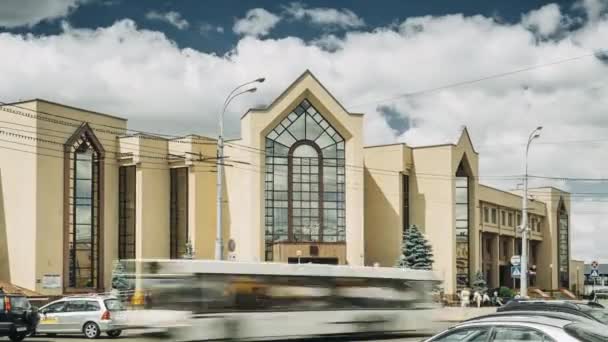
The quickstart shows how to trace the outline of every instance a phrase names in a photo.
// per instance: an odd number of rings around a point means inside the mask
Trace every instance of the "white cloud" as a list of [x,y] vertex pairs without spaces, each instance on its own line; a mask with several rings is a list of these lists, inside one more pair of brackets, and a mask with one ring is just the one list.
[[559,29],[562,16],[558,4],[548,4],[537,10],[532,11],[522,17],[522,21],[523,25],[537,31],[542,36],[548,36],[554,34]]
[[28,0],[3,0],[0,6],[0,27],[4,27],[11,28],[23,26],[33,26],[44,20],[51,20],[61,18],[66,16],[73,10],[79,6],[82,0],[50,0],[46,1]]
[[[517,175],[522,173],[523,143],[530,130],[540,124],[545,127],[541,139],[535,142],[530,153],[530,173],[557,176],[592,177],[608,178],[608,161],[604,157],[607,146],[608,116],[608,64],[592,56],[523,73],[380,103],[376,100],[571,57],[585,55],[596,49],[608,47],[608,18],[601,16],[594,22],[550,40],[537,40],[524,24],[502,24],[488,17],[447,16],[410,18],[396,27],[375,28],[372,32],[351,32],[342,37],[328,36],[313,43],[293,37],[278,39],[260,39],[250,36],[240,39],[233,50],[224,56],[187,49],[181,49],[162,33],[137,28],[133,21],[125,20],[94,30],[66,27],[64,32],[49,37],[0,33],[0,50],[4,53],[0,67],[0,101],[38,97],[128,117],[132,128],[179,134],[215,134],[216,114],[225,96],[236,84],[263,76],[268,79],[257,92],[234,101],[227,114],[226,129],[229,136],[238,136],[240,114],[253,105],[269,103],[306,69],[310,69],[347,109],[365,113],[365,142],[369,144],[405,141],[411,144],[441,143],[454,137],[461,125],[467,125],[480,155],[481,182],[512,189],[518,181],[483,177],[490,175]],[[572,198],[573,252],[577,258],[608,260],[608,234],[602,234],[608,215],[602,204],[587,204],[581,194]],[[575,192],[608,192],[608,184],[533,180],[531,185],[556,185]],[[400,136],[387,123],[378,109],[386,103],[396,115],[406,118],[411,127]],[[598,139],[598,142],[577,143],[565,141]]]
[[342,29],[355,28],[365,26],[365,21],[352,11],[348,9],[320,8],[306,8],[302,3],[294,2],[284,8],[287,14],[297,20],[308,20],[312,23],[317,25],[344,28]]
[[150,20],[156,20],[165,22],[181,30],[187,29],[189,26],[189,22],[185,19],[182,16],[179,12],[173,11],[165,12],[163,13],[155,11],[151,11],[146,14],[146,18]]
[[592,22],[597,21],[608,9],[608,0],[583,0],[575,3],[575,7],[579,7],[584,9],[587,14],[588,19]]
[[202,35],[208,35],[208,34],[213,32],[218,33],[224,33],[224,28],[221,26],[215,26],[208,23],[202,23],[199,28]]
[[237,20],[236,21],[233,27],[233,31],[238,34],[259,37],[267,35],[277,25],[281,19],[280,17],[262,8],[255,8],[248,11],[245,17]]

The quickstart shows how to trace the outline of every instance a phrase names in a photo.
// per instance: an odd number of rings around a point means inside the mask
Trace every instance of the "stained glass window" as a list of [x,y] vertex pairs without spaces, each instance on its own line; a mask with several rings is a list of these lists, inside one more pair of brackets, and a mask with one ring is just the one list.
[[279,241],[308,242],[345,242],[345,143],[343,138],[308,101],[304,100],[289,114],[266,136],[265,185],[265,224],[266,260],[273,260],[272,245]]

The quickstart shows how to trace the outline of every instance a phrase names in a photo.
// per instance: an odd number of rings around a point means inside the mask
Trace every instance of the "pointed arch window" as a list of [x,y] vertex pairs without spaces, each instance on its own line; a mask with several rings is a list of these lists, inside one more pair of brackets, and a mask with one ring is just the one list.
[[343,138],[308,101],[304,100],[266,136],[265,203],[265,224],[266,260],[273,260],[272,245],[279,241],[310,242],[345,242],[345,143]]
[[469,240],[470,221],[469,217],[470,209],[470,189],[469,174],[467,167],[466,161],[464,158],[459,165],[455,175],[455,215],[456,247],[456,283],[458,290],[469,286],[470,261]]
[[102,273],[101,266],[102,235],[100,231],[102,225],[103,213],[102,204],[103,164],[104,150],[89,126],[84,123],[68,141],[65,145],[65,153],[64,162],[66,172],[65,193],[66,201],[65,220],[65,252],[64,271],[65,287],[77,289],[96,289],[101,288],[103,283],[101,277]]

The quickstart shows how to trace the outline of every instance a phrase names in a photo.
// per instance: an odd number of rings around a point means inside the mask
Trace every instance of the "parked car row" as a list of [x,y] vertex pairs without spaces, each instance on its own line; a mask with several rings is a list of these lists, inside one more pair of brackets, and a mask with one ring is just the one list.
[[608,312],[601,304],[570,301],[537,301],[522,300],[513,301],[498,309],[497,313],[487,315],[468,320],[429,339],[425,342],[450,342],[454,341],[467,342],[490,342],[525,341],[552,342],[608,342]]
[[47,304],[38,310],[32,307],[26,296],[7,294],[0,290],[0,337],[8,336],[11,341],[21,341],[29,335],[45,334],[49,335],[62,334],[81,334],[88,338],[98,338],[103,332],[112,338],[118,337],[126,326],[123,316],[124,309],[120,300],[112,296],[97,295],[65,297]]

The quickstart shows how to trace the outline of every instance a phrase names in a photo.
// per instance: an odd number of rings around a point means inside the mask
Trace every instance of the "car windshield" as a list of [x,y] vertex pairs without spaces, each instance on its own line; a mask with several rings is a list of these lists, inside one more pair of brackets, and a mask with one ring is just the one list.
[[570,335],[578,339],[583,342],[604,342],[608,341],[608,329],[598,324],[594,324],[572,323],[564,327],[564,330]]
[[604,309],[595,308],[588,306],[581,306],[582,311],[592,316],[599,321],[603,323],[608,325],[608,310]]
[[11,306],[12,308],[23,309],[28,309],[30,308],[30,304],[27,298],[25,297],[9,297],[10,299]]
[[110,311],[120,311],[125,310],[124,307],[121,302],[117,299],[108,299],[104,301],[106,308]]

